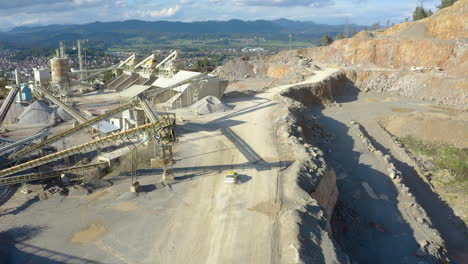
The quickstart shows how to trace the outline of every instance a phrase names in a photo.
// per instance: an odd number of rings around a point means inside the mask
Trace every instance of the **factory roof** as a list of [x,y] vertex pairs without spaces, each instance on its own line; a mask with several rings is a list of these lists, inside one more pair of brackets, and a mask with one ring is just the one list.
[[133,85],[128,88],[121,92],[120,92],[119,96],[122,97],[128,98],[132,98],[142,93],[153,86],[149,85]]
[[119,128],[106,121],[102,121],[97,124],[92,126],[94,128],[99,130],[100,132],[105,134],[119,130]]
[[172,78],[159,78],[151,85],[163,88],[182,82],[183,82],[192,78],[203,75],[203,73],[195,72],[181,70],[175,74]]

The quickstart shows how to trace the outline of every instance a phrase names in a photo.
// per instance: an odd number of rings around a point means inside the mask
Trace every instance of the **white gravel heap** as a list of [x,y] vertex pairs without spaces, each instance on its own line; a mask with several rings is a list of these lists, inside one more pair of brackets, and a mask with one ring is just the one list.
[[217,98],[213,96],[206,96],[192,105],[191,107],[190,105],[190,110],[200,115],[201,115],[218,112],[224,112],[232,109],[230,107],[223,103]]
[[23,112],[26,107],[23,105],[19,103],[13,103],[8,111],[6,116],[5,119],[6,122],[10,122],[12,123],[17,121],[17,119]]
[[61,120],[66,121],[70,121],[74,119],[71,115],[62,108],[61,107],[57,109],[56,112],[61,119]]
[[[27,107],[24,110],[18,117],[18,124],[27,125],[48,124],[55,110],[43,101],[37,100]],[[56,117],[53,118],[56,119]]]

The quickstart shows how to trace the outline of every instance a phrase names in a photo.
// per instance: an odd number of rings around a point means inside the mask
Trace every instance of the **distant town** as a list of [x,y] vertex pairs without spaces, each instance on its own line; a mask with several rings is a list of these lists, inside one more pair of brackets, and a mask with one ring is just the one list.
[[[274,52],[260,47],[246,47],[244,48],[210,49],[189,51],[182,53],[179,59],[180,66],[185,69],[200,70],[207,67],[212,68],[220,65],[230,58],[242,56],[249,56],[268,55]],[[50,68],[49,61],[53,55],[30,55],[24,56],[23,51],[0,50],[0,77],[4,80],[14,80],[14,71],[17,69],[23,81],[32,81],[34,78],[33,69],[41,69]],[[84,65],[86,69],[97,69],[107,67],[125,59],[133,53],[126,51],[107,51],[97,55],[84,55]],[[143,51],[138,54],[145,54],[156,53],[161,60],[173,51],[168,49],[166,50]],[[69,59],[71,69],[79,69],[78,57],[70,54]],[[74,45],[69,49],[73,52]]]

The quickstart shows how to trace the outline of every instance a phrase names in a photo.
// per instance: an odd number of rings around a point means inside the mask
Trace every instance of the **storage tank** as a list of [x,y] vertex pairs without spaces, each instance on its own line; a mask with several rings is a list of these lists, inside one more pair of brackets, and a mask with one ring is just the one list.
[[67,58],[54,58],[50,60],[52,77],[52,82],[59,83],[65,83],[69,81],[69,70],[70,72],[69,63],[69,59]]
[[22,84],[20,85],[21,89],[21,92],[17,92],[19,93],[16,95],[15,101],[18,102],[27,101],[31,101],[33,98],[32,90],[29,86],[28,84]]

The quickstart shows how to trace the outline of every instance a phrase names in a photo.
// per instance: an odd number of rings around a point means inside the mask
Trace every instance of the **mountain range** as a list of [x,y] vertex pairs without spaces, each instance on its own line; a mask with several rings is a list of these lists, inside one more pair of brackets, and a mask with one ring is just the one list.
[[[46,47],[56,46],[58,41],[74,41],[78,39],[87,39],[104,48],[120,45],[131,44],[135,42],[156,44],[178,39],[193,40],[246,38],[257,37],[265,38],[269,40],[287,40],[290,34],[294,34],[294,39],[300,41],[315,41],[325,34],[335,36],[345,31],[345,25],[333,25],[319,24],[312,22],[295,21],[284,19],[273,20],[269,21],[265,20],[246,21],[234,19],[226,21],[180,22],[131,20],[111,22],[96,22],[78,25],[21,26],[6,32],[0,33],[0,48],[25,48],[41,46]],[[362,30],[365,26],[353,25],[348,25],[349,29]]]

